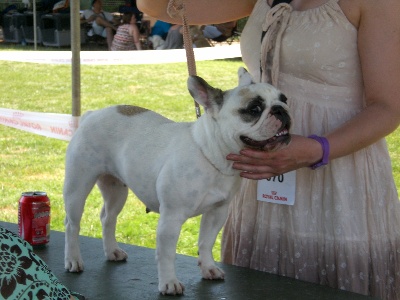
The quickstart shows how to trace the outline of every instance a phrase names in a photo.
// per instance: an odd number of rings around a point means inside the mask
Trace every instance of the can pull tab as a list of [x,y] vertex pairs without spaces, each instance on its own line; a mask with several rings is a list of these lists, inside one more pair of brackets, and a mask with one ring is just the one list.
[[33,194],[33,196],[43,196],[47,194],[44,192],[38,191],[34,191]]
[[21,194],[24,196],[47,196],[47,193],[46,192],[38,191],[31,191],[29,192],[25,192]]

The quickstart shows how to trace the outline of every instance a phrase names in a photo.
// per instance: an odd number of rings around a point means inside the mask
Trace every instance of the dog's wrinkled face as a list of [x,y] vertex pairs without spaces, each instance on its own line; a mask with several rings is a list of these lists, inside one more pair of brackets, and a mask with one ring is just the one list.
[[[291,126],[291,119],[288,106],[286,104],[286,97],[278,90],[269,84],[261,83],[253,83],[250,74],[243,68],[239,68],[239,86],[231,90],[224,92],[213,88],[200,78],[199,85],[204,87],[204,89],[194,88],[189,84],[189,89],[194,99],[204,107],[207,114],[211,114],[214,120],[219,123],[219,127],[223,133],[224,142],[227,144],[234,142],[241,148],[248,147],[271,151],[276,150],[290,143],[291,138],[289,133]],[[231,148],[235,148],[233,144]]]
[[291,120],[286,103],[286,97],[273,87],[265,84],[252,84],[246,87],[242,87],[233,91],[233,97],[238,97],[241,99],[239,108],[232,108],[234,113],[236,113],[242,124],[241,128],[236,129],[240,134],[239,138],[246,146],[270,151],[275,150],[289,143],[290,139],[289,131],[291,126]]

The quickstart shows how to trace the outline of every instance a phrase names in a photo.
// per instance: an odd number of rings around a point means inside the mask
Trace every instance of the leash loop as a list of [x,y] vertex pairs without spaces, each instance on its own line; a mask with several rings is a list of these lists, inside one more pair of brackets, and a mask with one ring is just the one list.
[[[193,42],[190,33],[190,29],[187,21],[185,5],[185,0],[170,0],[167,7],[167,12],[170,17],[175,19],[180,18],[182,19],[183,31],[183,36],[184,46],[186,53],[188,72],[189,76],[196,76],[197,74],[195,58],[193,47]],[[201,116],[201,112],[199,104],[195,100],[194,102],[197,119]]]

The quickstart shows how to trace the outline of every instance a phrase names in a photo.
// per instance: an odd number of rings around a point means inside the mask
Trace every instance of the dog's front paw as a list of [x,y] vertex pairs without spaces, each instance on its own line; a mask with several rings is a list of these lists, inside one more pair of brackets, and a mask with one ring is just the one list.
[[127,259],[128,257],[128,256],[126,252],[119,248],[115,248],[114,250],[107,253],[106,254],[107,259],[111,261],[123,261]]
[[65,244],[65,254],[64,259],[65,269],[69,271],[70,272],[80,272],[84,270],[84,266],[82,257],[80,253],[79,244],[70,242]]
[[182,295],[184,291],[184,285],[175,278],[166,282],[164,282],[160,280],[159,285],[159,292],[163,295]]
[[202,276],[204,279],[211,280],[224,280],[225,273],[219,268],[214,265],[208,266],[209,267],[200,265]]
[[65,260],[65,269],[69,271],[70,272],[82,272],[84,269],[83,261],[80,256],[78,259],[74,259],[66,257]]

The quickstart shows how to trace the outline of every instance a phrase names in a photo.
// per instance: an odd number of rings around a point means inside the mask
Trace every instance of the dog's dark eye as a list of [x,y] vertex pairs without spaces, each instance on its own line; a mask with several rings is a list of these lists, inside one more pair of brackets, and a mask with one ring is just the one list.
[[260,97],[256,97],[248,104],[247,109],[247,113],[251,115],[252,116],[260,116],[265,108],[265,105],[263,99]]
[[261,105],[259,104],[255,105],[250,106],[248,110],[251,115],[256,116],[260,115],[261,114],[263,110]]
[[254,122],[258,120],[262,114],[265,109],[265,105],[264,100],[260,97],[255,97],[248,103],[246,107],[239,110],[239,113],[244,122]]

